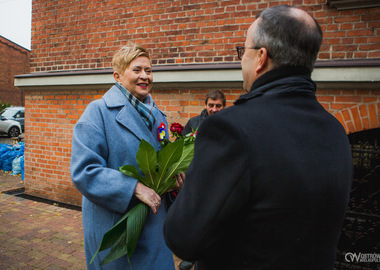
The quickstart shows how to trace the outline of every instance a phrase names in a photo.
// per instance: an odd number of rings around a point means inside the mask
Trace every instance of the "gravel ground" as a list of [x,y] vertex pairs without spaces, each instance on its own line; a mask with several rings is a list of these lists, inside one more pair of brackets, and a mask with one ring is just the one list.
[[[6,143],[12,145],[14,142],[11,138],[6,136],[7,135],[0,135],[0,144],[4,144]],[[24,134],[20,134],[19,138],[23,138],[22,139],[24,138]]]

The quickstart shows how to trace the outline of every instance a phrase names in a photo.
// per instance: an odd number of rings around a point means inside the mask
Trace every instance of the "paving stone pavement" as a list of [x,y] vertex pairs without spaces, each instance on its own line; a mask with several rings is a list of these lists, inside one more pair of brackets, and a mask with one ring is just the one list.
[[[0,269],[66,269],[86,269],[85,260],[81,212],[77,210],[60,207],[59,205],[50,204],[3,193],[0,193]],[[20,188],[22,181],[20,176],[12,176],[0,171],[0,191],[2,192]],[[12,181],[14,185],[12,189]]]
[[[82,223],[82,215],[80,210],[68,208],[56,203],[48,203],[34,200],[18,196],[4,193],[9,191],[22,189],[24,186],[20,175],[16,176],[0,171],[0,270],[17,269],[43,269],[50,270],[73,269],[86,269]],[[181,260],[173,255],[176,270]]]

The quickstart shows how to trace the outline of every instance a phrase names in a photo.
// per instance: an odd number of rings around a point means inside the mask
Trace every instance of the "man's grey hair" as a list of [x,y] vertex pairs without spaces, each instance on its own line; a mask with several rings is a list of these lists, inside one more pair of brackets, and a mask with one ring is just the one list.
[[320,26],[314,18],[311,22],[293,14],[292,11],[293,7],[283,5],[266,9],[257,15],[256,19],[260,19],[255,29],[252,37],[255,48],[265,47],[269,55],[272,59],[275,68],[287,66],[302,66],[307,68],[312,72],[322,41],[322,31]]

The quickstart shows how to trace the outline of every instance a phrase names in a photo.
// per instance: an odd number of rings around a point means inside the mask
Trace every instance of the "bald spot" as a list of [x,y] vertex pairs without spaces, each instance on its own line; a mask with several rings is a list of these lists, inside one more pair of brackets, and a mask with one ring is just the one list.
[[293,8],[290,9],[290,15],[297,19],[298,20],[306,24],[310,28],[315,28],[316,26],[315,22],[311,16],[306,12],[300,9],[291,7]]

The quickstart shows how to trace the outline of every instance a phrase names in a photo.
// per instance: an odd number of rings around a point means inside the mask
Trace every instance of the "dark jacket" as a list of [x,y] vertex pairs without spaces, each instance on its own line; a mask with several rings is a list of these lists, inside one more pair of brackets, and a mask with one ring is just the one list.
[[205,108],[201,113],[201,114],[190,119],[189,120],[185,126],[184,130],[182,132],[183,135],[185,135],[193,131],[193,130],[195,131],[206,118],[208,116],[207,111]]
[[164,233],[167,244],[178,257],[191,261],[198,260],[199,269],[291,269],[314,270],[333,269],[338,240],[348,201],[352,176],[352,161],[349,143],[345,131],[339,122],[318,103],[315,94],[315,84],[311,81],[310,73],[301,68],[288,68],[267,72],[255,82],[251,91],[238,99],[233,106],[224,110],[212,117],[207,118],[198,131],[194,159],[187,172],[185,184],[168,213],[164,227]]

